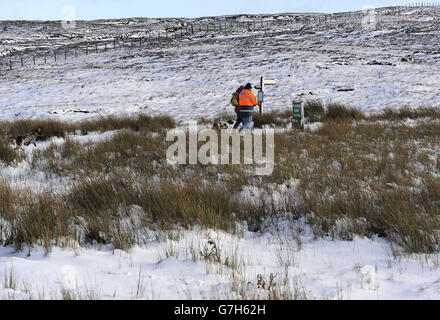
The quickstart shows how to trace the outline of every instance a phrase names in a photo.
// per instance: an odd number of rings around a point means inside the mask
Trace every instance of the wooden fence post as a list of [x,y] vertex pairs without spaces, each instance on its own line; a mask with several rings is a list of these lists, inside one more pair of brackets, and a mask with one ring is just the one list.
[[9,62],[10,66],[10,70],[13,70],[13,64],[11,60]]
[[23,67],[24,66],[23,59],[21,56],[21,67]]
[[34,55],[33,57],[33,65],[37,64],[36,63],[36,60],[34,59],[36,59]]
[[64,56],[66,61],[67,59],[67,50],[65,50],[65,55]]
[[54,54],[54,61],[57,62],[57,55],[55,51]]

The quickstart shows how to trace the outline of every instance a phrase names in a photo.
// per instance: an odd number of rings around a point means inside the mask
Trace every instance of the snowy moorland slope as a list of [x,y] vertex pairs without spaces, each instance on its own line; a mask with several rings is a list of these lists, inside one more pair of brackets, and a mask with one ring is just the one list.
[[[362,212],[365,206],[349,207],[362,213],[357,220],[350,221],[350,212],[329,223],[342,237],[318,236],[307,216],[294,219],[284,212],[261,222],[265,228],[254,230],[244,221],[232,220],[234,232],[196,225],[189,228],[161,229],[150,220],[151,213],[137,204],[109,213],[110,225],[103,231],[101,222],[75,213],[67,219],[51,213],[49,200],[38,215],[18,201],[25,198],[33,205],[42,199],[68,199],[73,187],[95,175],[109,177],[123,173],[148,186],[166,182],[166,159],[155,157],[163,142],[157,132],[110,129],[102,132],[70,132],[64,137],[54,136],[15,154],[18,160],[0,163],[0,191],[11,198],[11,206],[0,204],[0,262],[0,299],[440,299],[438,246],[429,251],[405,250],[397,244],[426,240],[419,245],[437,243],[439,229],[424,222],[438,221],[438,215],[420,214],[425,220],[409,220],[407,234],[399,234],[399,229],[384,238],[380,225],[367,238],[349,229],[369,225]],[[59,22],[0,21],[0,120],[43,119],[70,121],[145,113],[149,115],[168,114],[179,121],[215,117],[224,112],[233,112],[229,102],[231,92],[249,80],[255,84],[260,76],[277,80],[278,86],[266,89],[266,110],[286,109],[294,98],[313,99],[350,105],[367,113],[387,108],[439,106],[440,81],[436,75],[440,70],[439,31],[440,8],[414,8],[398,11],[389,8],[376,10],[376,28],[363,28],[364,13],[337,14],[324,22],[323,15],[294,14],[200,18],[196,19],[133,19],[78,22],[75,30],[64,30]],[[440,177],[440,151],[436,136],[439,120],[428,116],[416,119],[400,118],[341,123],[335,131],[313,134],[326,123],[311,123],[305,132],[298,134],[288,128],[278,129],[284,133],[288,172],[276,182],[259,184],[245,175],[239,177],[240,192],[231,191],[240,201],[258,204],[266,200],[275,207],[283,205],[283,200],[301,203],[301,179],[313,177],[310,184],[324,187],[311,190],[324,192],[327,203],[350,196],[350,189],[373,196],[375,191],[399,196],[395,211],[407,196],[426,191],[423,183]],[[190,26],[232,22],[242,22],[239,27],[213,31],[198,31],[178,37],[163,38],[166,29],[178,35]],[[235,179],[234,171],[221,174],[209,167],[203,181],[215,186]],[[38,223],[57,234],[47,233],[33,243],[29,235]],[[131,244],[128,248],[114,245],[107,237],[115,234]],[[293,147],[292,135],[304,144],[297,156],[288,147]],[[173,179],[192,174],[192,168],[175,169]],[[247,21],[263,22],[260,28],[247,28]],[[19,248],[7,240],[20,238],[22,231],[24,235]],[[387,224],[407,213],[394,211]],[[337,139],[351,129],[351,141]],[[436,211],[438,203],[430,203],[425,206]],[[435,190],[423,193],[428,201]],[[419,225],[424,226],[414,234],[410,232]],[[336,185],[324,185],[333,178]],[[303,22],[306,16],[315,22]],[[49,218],[43,224],[38,217]],[[139,148],[144,141],[149,148]],[[54,49],[59,56],[54,62]]]
[[[167,113],[179,120],[188,120],[200,116],[214,116],[221,112],[232,110],[228,105],[230,94],[238,85],[249,81],[255,84],[261,76],[278,81],[278,86],[267,88],[266,106],[269,110],[289,107],[294,97],[321,99],[325,102],[343,102],[370,113],[387,107],[400,108],[406,106],[438,106],[440,101],[437,97],[440,89],[440,80],[434,75],[439,72],[440,8],[417,8],[395,14],[386,9],[377,9],[375,28],[369,29],[362,22],[366,15],[360,11],[349,16],[335,15],[333,19],[307,22],[301,21],[304,15],[289,15],[245,16],[196,19],[137,19],[81,22],[72,30],[63,29],[60,22],[0,22],[0,64],[2,72],[0,79],[0,119],[32,118],[77,119],[100,115],[145,112],[150,114]],[[249,31],[246,24],[220,31],[198,31],[197,26],[213,25],[227,21],[256,21],[257,29]],[[178,29],[190,25],[196,26],[194,33],[180,37],[178,30],[172,39],[164,39],[164,30]],[[113,39],[128,39],[125,47],[104,51],[104,40],[111,48]],[[147,39],[157,37],[157,31],[163,31],[161,40]],[[53,52],[56,48],[59,58],[54,62]],[[141,45],[128,40],[144,39]],[[9,60],[13,60],[13,71],[9,70]],[[20,58],[24,58],[24,67],[20,67]],[[89,46],[89,54],[85,55],[85,46]],[[87,110],[92,114],[76,113]],[[262,20],[264,28],[257,26]],[[94,53],[96,43],[99,53]],[[69,56],[64,60],[66,49]],[[73,56],[76,47],[78,56]],[[46,54],[47,64],[42,59]],[[35,56],[36,66],[32,65]]]

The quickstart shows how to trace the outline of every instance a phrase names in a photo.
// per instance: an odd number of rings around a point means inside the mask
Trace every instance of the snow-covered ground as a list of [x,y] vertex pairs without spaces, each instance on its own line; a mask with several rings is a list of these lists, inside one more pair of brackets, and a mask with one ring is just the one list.
[[[93,49],[93,40],[121,35],[140,37],[139,32],[144,32],[152,22],[148,20],[121,26],[123,20],[103,23],[81,23],[74,36],[56,24],[32,23],[23,34],[24,25],[3,23],[8,31],[0,36],[9,39],[8,49],[18,50],[14,56],[16,69],[4,72],[0,78],[0,120],[27,118],[82,119],[102,115],[144,112],[152,114],[167,113],[179,120],[189,120],[201,116],[212,117],[224,111],[232,111],[229,105],[230,94],[240,85],[249,81],[256,84],[261,76],[278,81],[278,86],[266,88],[266,109],[288,108],[294,98],[311,99],[340,102],[371,112],[388,107],[398,108],[406,106],[439,106],[440,80],[435,75],[439,73],[440,53],[438,49],[440,27],[437,19],[440,15],[440,8],[415,10],[405,15],[387,15],[378,9],[376,29],[367,29],[362,26],[363,14],[359,13],[350,20],[340,20],[319,24],[305,24],[298,22],[291,16],[269,16],[265,20],[290,19],[288,23],[274,23],[270,28],[248,32],[243,27],[235,30],[208,32],[196,32],[193,36],[159,42],[146,41],[140,46],[118,48],[95,54],[71,56],[65,62],[62,48],[58,54],[58,63],[49,56],[45,66],[41,56],[37,56],[37,66],[32,67],[32,55],[38,53],[43,38],[55,47],[66,48],[67,44],[83,45],[88,42]],[[17,60],[22,56],[26,59],[25,67],[21,68]],[[4,70],[9,64],[6,56],[0,63]],[[163,24],[176,24],[175,20],[163,20]],[[91,114],[73,112],[87,109]],[[17,56],[17,52],[27,49],[26,53]],[[31,44],[34,35],[36,39],[34,48]],[[84,36],[78,43],[78,35]],[[103,28],[99,33],[97,25]]]
[[[5,72],[9,53],[29,59],[40,49],[92,42],[98,39],[111,39],[116,35],[143,36],[147,27],[161,28],[158,20],[128,20],[81,23],[76,35],[65,37],[68,32],[53,24],[37,23],[1,22],[0,49],[2,72],[0,78],[0,120],[37,118],[67,120],[78,120],[107,115],[121,115],[142,112],[150,114],[168,113],[178,120],[191,120],[198,117],[213,117],[232,108],[228,105],[231,92],[248,81],[256,83],[260,76],[277,80],[278,85],[267,89],[266,106],[267,110],[287,108],[294,98],[319,99],[350,104],[364,111],[373,112],[388,107],[398,108],[406,106],[440,106],[439,53],[440,27],[438,23],[439,10],[416,9],[398,16],[382,15],[375,30],[363,29],[360,19],[324,25],[306,25],[294,21],[261,31],[198,32],[193,36],[161,43],[151,42],[142,45],[64,59],[43,65],[40,55],[35,68],[27,65]],[[239,237],[212,230],[177,230],[171,241],[167,235],[145,230],[146,245],[124,251],[103,247],[64,249],[55,246],[47,257],[40,247],[17,253],[10,247],[0,247],[0,299],[60,298],[62,289],[83,298],[120,299],[157,299],[238,298],[234,290],[242,285],[250,297],[265,297],[266,291],[258,287],[258,274],[266,283],[272,273],[281,284],[287,271],[291,288],[297,288],[309,299],[440,299],[440,256],[402,256],[386,240],[357,238],[349,242],[314,239],[306,223],[300,222],[298,226],[289,226],[281,222],[277,231],[259,234],[244,231]],[[28,149],[27,160],[15,167],[1,166],[0,176],[8,179],[14,187],[62,188],[70,183],[66,180],[47,181],[44,174],[30,168],[32,151]],[[200,252],[209,247],[208,237],[214,240],[219,248],[222,260],[236,261],[236,269],[202,260]],[[102,139],[113,133],[72,136],[73,140]],[[299,238],[292,239],[292,227],[301,229]],[[180,24],[184,20],[168,20],[164,24]],[[39,149],[46,148],[49,142],[37,144]],[[264,19],[272,21],[279,17],[270,16]],[[62,138],[51,142],[64,143]]]
[[[151,233],[147,235],[153,238],[146,246],[135,247],[128,251],[114,250],[107,248],[88,248],[68,249],[54,248],[49,256],[45,256],[42,248],[36,248],[28,252],[14,253],[10,247],[0,248],[0,279],[12,278],[14,283],[11,287],[0,285],[0,299],[61,299],[61,290],[66,290],[78,298],[89,299],[233,299],[240,297],[233,289],[243,288],[248,298],[267,298],[267,292],[259,287],[258,276],[267,284],[272,273],[278,286],[283,287],[287,272],[289,279],[288,287],[293,291],[298,289],[298,295],[310,299],[440,299],[439,257],[416,256],[405,258],[395,258],[390,244],[381,239],[356,238],[348,242],[313,239],[306,227],[299,240],[293,239],[287,230],[261,235],[246,232],[239,236],[232,236],[222,232],[194,230],[176,232],[172,239],[152,240],[168,236]],[[200,256],[200,252],[209,247],[208,242],[209,237],[216,243],[222,259],[236,260],[238,265],[234,271],[220,264],[193,257]]]

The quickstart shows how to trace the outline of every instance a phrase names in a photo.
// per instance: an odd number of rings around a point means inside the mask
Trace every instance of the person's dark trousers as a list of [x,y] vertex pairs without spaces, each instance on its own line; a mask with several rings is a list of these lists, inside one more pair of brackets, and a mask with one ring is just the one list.
[[239,125],[243,122],[241,116],[240,117],[240,113],[239,111],[235,113],[237,114],[237,119],[235,124],[233,128],[236,129],[237,129]]

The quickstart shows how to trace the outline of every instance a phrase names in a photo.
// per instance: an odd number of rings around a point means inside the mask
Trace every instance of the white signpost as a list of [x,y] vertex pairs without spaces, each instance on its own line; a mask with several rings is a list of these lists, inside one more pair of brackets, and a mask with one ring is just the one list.
[[265,77],[261,77],[260,80],[260,85],[256,86],[255,85],[255,89],[259,90],[258,93],[258,98],[259,110],[262,115],[264,111],[264,92],[265,86],[273,86],[277,85],[277,84],[276,80],[267,80],[263,78]]

